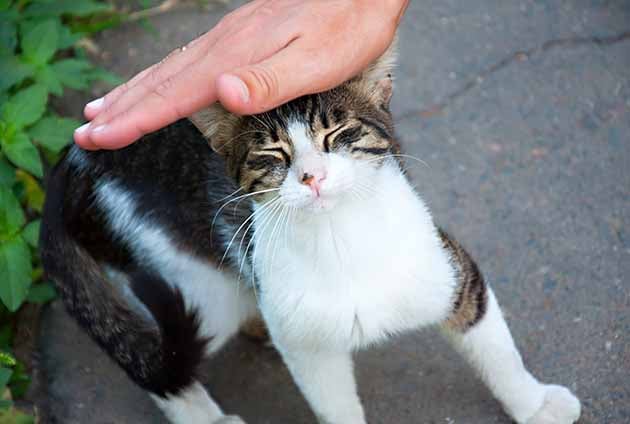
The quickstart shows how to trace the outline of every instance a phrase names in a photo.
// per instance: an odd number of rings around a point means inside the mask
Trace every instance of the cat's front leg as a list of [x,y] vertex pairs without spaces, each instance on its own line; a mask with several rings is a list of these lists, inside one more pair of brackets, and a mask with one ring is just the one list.
[[296,382],[321,424],[365,424],[365,415],[357,392],[353,369],[353,360],[350,352],[293,350],[276,345]]
[[492,290],[481,280],[478,288],[465,291],[458,304],[458,308],[444,326],[455,346],[477,370],[495,396],[503,405],[505,410],[518,424],[571,424],[578,420],[580,413],[580,402],[566,387],[543,384],[533,377],[525,367],[508,328]]

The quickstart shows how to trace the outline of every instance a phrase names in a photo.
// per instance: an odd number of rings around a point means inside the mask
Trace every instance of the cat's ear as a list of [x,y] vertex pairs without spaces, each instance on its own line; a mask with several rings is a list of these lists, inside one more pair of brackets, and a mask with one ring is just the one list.
[[360,74],[356,78],[356,82],[359,86],[360,90],[367,94],[370,100],[381,106],[388,107],[390,102],[393,90],[393,70],[395,66],[397,55],[397,36],[393,41],[386,51],[376,60],[372,63]]
[[233,136],[234,130],[241,118],[228,111],[217,102],[212,105],[197,112],[190,117],[191,122],[195,125],[207,140],[214,151],[222,155],[228,155],[229,143]]

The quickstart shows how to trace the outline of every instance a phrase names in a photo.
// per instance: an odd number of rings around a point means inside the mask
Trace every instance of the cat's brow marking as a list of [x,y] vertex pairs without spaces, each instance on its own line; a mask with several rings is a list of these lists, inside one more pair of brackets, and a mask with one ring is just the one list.
[[311,138],[308,136],[306,127],[303,123],[295,121],[291,121],[288,126],[288,134],[293,143],[297,156],[300,156],[305,153],[314,149]]
[[[271,147],[269,148],[265,148],[261,150],[264,152],[272,152],[279,153],[282,157],[282,158],[287,165],[290,165],[291,161],[289,154],[286,152],[284,148],[280,147]],[[275,155],[272,156],[276,157]]]

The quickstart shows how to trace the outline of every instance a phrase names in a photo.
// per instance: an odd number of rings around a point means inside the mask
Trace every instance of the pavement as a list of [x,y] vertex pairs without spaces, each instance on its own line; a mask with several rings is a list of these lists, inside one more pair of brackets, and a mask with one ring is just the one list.
[[[428,166],[410,164],[409,175],[434,212],[435,219],[467,246],[492,284],[527,365],[540,379],[569,386],[583,401],[583,424],[630,424],[630,152],[630,2],[622,0],[558,0],[502,1],[417,0],[411,2],[400,29],[400,57],[393,103],[399,136],[406,152],[424,160]],[[359,389],[370,423],[401,424],[481,424],[510,422],[488,391],[442,339],[430,330],[396,339],[388,345],[356,356]],[[46,423],[166,423],[154,405],[70,320],[57,301],[44,312],[39,348],[47,395],[39,404]],[[206,366],[208,388],[228,412],[241,414],[250,424],[315,422],[276,352],[238,337]],[[202,11],[192,5],[150,19],[158,34],[127,24],[99,36],[100,63],[127,78],[204,31],[240,1]],[[70,94],[59,106],[77,115],[85,98]]]

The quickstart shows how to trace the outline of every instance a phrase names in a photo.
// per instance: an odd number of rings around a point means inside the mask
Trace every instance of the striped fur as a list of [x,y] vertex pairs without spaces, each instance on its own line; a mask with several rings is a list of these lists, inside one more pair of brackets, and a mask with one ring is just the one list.
[[444,247],[450,254],[453,266],[456,270],[456,279],[457,283],[456,296],[453,303],[452,311],[445,324],[452,329],[464,332],[472,327],[481,320],[486,312],[488,299],[487,288],[484,278],[477,265],[464,248],[443,229],[439,229],[439,235]]

